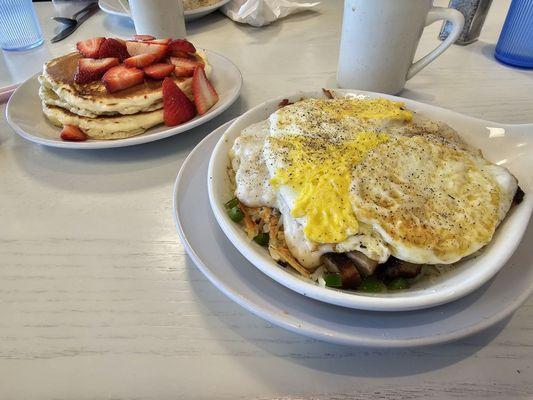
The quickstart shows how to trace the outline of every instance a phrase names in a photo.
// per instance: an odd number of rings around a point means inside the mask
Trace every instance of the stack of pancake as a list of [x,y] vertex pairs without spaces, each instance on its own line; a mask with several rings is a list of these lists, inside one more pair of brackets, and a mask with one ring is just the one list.
[[[43,112],[51,123],[58,126],[69,125],[78,126],[91,139],[121,139],[141,134],[153,126],[163,123],[162,80],[146,80],[141,84],[113,93],[108,93],[104,84],[99,80],[85,84],[78,84],[74,82],[74,77],[81,54],[75,52],[49,61],[44,65],[42,74],[39,78],[40,86],[39,94],[42,101]],[[192,100],[192,77],[177,77],[172,74],[172,78],[184,93]],[[209,77],[211,67],[207,63],[204,55],[197,52],[195,57],[204,59],[206,73]]]

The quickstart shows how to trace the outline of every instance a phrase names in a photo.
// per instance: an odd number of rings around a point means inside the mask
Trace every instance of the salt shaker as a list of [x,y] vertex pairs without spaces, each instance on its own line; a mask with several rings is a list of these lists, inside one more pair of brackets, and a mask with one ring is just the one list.
[[[463,14],[465,18],[465,22],[463,30],[455,43],[462,45],[470,44],[478,39],[483,25],[489,10],[492,0],[450,0],[449,4],[449,8],[455,8]],[[444,23],[440,33],[439,37],[442,41],[447,38],[452,28],[450,22]]]

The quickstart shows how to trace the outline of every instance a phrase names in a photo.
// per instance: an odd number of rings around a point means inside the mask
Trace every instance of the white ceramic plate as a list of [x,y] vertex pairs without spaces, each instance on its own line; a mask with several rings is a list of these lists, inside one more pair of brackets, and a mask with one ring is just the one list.
[[[353,292],[323,287],[299,276],[290,269],[279,266],[270,256],[266,249],[249,240],[242,228],[228,217],[224,204],[233,197],[231,185],[227,175],[228,153],[235,139],[245,127],[265,119],[276,110],[280,101],[285,98],[295,102],[303,97],[323,97],[322,91],[295,94],[271,100],[257,106],[237,118],[217,144],[211,158],[209,167],[208,188],[212,210],[222,229],[233,244],[250,262],[274,280],[303,295],[332,304],[365,310],[398,311],[427,308],[455,300],[479,288],[498,272],[516,249],[528,224],[533,208],[533,196],[527,195],[522,203],[513,209],[498,229],[492,241],[477,257],[458,263],[452,271],[442,275],[434,282],[426,282],[406,290],[393,293],[373,294]],[[338,95],[354,95],[368,97],[384,97],[405,102],[410,109],[433,119],[444,121],[456,129],[465,140],[483,151],[487,158],[507,167],[518,179],[522,188],[527,192],[532,189],[533,163],[533,139],[531,126],[520,126],[504,125],[476,119],[442,109],[406,99],[374,93],[357,91],[335,90]]]
[[256,268],[241,255],[229,241],[216,222],[210,208],[205,180],[207,176],[208,157],[219,139],[227,129],[228,123],[207,136],[191,153],[183,164],[175,182],[173,205],[174,217],[178,232],[187,252],[197,266],[214,285],[230,298],[254,314],[274,324],[300,334],[324,341],[342,344],[378,347],[396,347],[419,346],[451,341],[480,331],[506,318],[524,302],[533,290],[533,261],[530,249],[533,245],[533,224],[530,225],[519,247],[500,273],[493,279],[476,291],[456,301],[430,309],[397,313],[364,311],[335,306],[305,297],[275,282]]
[[0,88],[0,104],[8,100],[13,92],[14,92],[19,85],[20,84],[12,84],[14,85],[10,85],[3,87]]
[[148,130],[143,134],[124,139],[110,140],[90,140],[82,142],[70,142],[61,140],[59,136],[60,129],[48,122],[41,110],[41,102],[38,95],[39,83],[36,75],[24,82],[12,95],[7,106],[6,113],[7,121],[18,134],[30,141],[49,146],[76,149],[97,149],[130,146],[154,141],[178,134],[200,125],[212,119],[222,113],[238,98],[242,84],[242,77],[238,68],[228,59],[214,52],[206,51],[207,57],[212,68],[211,80],[219,95],[219,101],[204,116],[198,116],[188,122],[175,127],[157,126]]
[[[131,17],[131,15],[128,0],[99,0],[99,6],[101,10],[109,14],[124,17]],[[231,0],[221,0],[213,5],[205,7],[198,8],[193,10],[188,10],[184,11],[184,14],[186,21],[194,20],[202,17],[214,11]]]

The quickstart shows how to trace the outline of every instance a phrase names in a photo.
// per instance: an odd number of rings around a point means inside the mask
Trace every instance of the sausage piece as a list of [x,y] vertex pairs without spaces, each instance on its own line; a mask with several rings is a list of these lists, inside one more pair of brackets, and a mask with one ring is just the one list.
[[389,259],[383,266],[382,275],[387,279],[392,279],[400,277],[407,278],[413,278],[417,276],[421,271],[422,264],[415,264],[403,261],[398,259],[394,257],[390,257]]
[[371,259],[361,252],[357,251],[352,251],[345,254],[354,262],[354,263],[359,273],[363,276],[369,276],[374,274],[378,266],[378,262]]
[[322,260],[328,270],[332,272],[337,272],[341,275],[342,281],[342,288],[347,289],[356,289],[360,285],[361,281],[361,277],[353,261],[344,254],[338,253],[327,253],[322,256]]

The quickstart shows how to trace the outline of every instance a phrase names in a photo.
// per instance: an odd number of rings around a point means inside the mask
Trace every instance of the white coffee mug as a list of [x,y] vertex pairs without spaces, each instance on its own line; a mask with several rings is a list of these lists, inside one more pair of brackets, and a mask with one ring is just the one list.
[[182,0],[129,0],[129,4],[133,21],[135,26],[136,34],[142,34],[151,35],[157,38],[186,38],[186,32],[183,5]]
[[[446,50],[458,37],[464,25],[464,17],[458,10],[432,6],[432,0],[345,0],[341,42],[337,77],[338,85],[342,88],[358,89],[392,94],[396,94],[402,90],[406,81],[412,77]],[[419,60],[413,63],[414,56],[424,27],[438,20],[447,20],[453,25],[450,35],[437,47]]]

